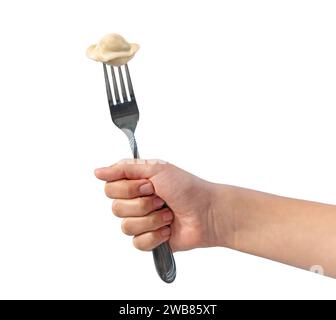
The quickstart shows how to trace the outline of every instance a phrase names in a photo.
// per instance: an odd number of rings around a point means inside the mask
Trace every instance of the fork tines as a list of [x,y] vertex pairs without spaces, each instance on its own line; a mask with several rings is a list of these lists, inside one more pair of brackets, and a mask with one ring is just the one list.
[[[108,72],[107,69],[107,65],[103,62],[104,75],[108,100],[110,107],[132,101],[135,101],[135,98],[133,88],[129,71],[127,63],[124,66],[123,71],[121,66],[118,67],[110,66],[111,75],[112,83],[112,91],[111,88]],[[118,75],[118,81],[117,79],[115,69],[117,69]],[[124,86],[126,82],[127,86]]]

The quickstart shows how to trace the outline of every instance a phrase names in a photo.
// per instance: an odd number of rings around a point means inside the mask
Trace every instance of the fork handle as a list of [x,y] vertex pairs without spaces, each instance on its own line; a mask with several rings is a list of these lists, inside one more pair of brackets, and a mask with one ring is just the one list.
[[157,247],[152,250],[155,265],[157,273],[158,273],[161,279],[167,283],[170,283],[174,281],[176,276],[176,267],[174,257],[171,249],[168,242],[164,242]]
[[[170,283],[174,281],[176,276],[176,266],[174,257],[171,249],[169,245],[168,240],[152,250],[155,267],[158,274],[163,281],[167,283]],[[140,158],[134,134],[129,132],[125,132],[129,140],[129,142],[134,158],[136,159]],[[168,207],[166,204],[162,207]]]

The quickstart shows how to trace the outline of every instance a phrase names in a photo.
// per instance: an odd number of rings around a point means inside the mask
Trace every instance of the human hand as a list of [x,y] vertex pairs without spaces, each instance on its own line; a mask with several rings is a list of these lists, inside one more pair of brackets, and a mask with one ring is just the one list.
[[[325,274],[336,278],[336,257],[334,248],[336,243],[335,231],[336,225],[336,206],[308,201],[282,197],[258,191],[227,185],[210,183],[170,164],[160,161],[131,159],[119,162],[109,167],[97,169],[95,173],[97,178],[106,181],[105,190],[107,196],[114,199],[112,210],[116,216],[123,218],[122,225],[123,232],[134,237],[134,246],[141,250],[151,250],[163,242],[168,241],[173,251],[181,251],[200,247],[221,246],[263,257],[305,269],[317,266]],[[164,201],[169,208],[163,208]]]
[[[218,246],[215,230],[216,219],[213,209],[213,199],[216,193],[216,185],[201,179],[171,164],[156,160],[142,160],[132,159],[119,162],[111,166],[94,170],[97,178],[106,181],[105,192],[108,197],[115,199],[112,206],[112,210],[115,215],[123,219],[122,224],[122,230],[125,234],[134,236],[134,246],[141,250],[151,250],[163,242],[168,240],[173,251],[187,250],[200,247]],[[162,208],[165,202],[169,208]]]

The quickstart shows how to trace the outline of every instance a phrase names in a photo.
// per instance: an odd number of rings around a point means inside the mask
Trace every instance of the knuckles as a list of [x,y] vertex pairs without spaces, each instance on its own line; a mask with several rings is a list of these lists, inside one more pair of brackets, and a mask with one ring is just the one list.
[[124,180],[118,180],[120,181],[110,182],[106,182],[104,189],[105,195],[109,198],[113,199],[119,197],[125,198],[128,199],[134,198],[134,196],[136,196],[138,187],[136,182]]
[[147,251],[149,250],[145,244],[144,241],[140,241],[142,240],[137,237],[134,237],[133,240],[133,244],[136,249],[143,251]]
[[138,237],[134,237],[133,240],[133,244],[136,249],[143,251],[148,251],[153,250],[151,249],[155,247],[155,243],[157,242],[157,232],[151,232],[144,235]]
[[117,200],[114,200],[112,204],[112,211],[114,215],[118,217],[122,217],[119,203]]
[[111,198],[111,191],[109,183],[106,183],[104,187],[104,191],[106,196],[109,198]]
[[130,236],[131,235],[133,235],[132,228],[131,228],[128,220],[126,219],[124,219],[121,223],[121,229],[123,233]]

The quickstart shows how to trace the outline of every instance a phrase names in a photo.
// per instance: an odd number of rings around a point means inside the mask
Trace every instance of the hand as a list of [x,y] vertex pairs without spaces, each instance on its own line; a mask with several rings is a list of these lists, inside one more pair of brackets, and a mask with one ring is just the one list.
[[[122,218],[122,230],[125,234],[134,236],[134,246],[141,250],[151,250],[163,242],[168,240],[173,251],[187,250],[192,248],[214,246],[218,244],[215,233],[215,219],[212,205],[215,193],[216,185],[203,180],[172,165],[161,161],[139,160],[132,159],[119,162],[111,166],[95,170],[96,178],[106,181],[105,192],[108,197],[115,199],[112,206],[112,210],[115,215]],[[165,202],[169,208],[162,208]]]
[[[95,173],[98,178],[106,181],[105,191],[108,197],[116,199],[112,207],[114,214],[123,218],[122,229],[126,234],[134,236],[134,246],[142,250],[151,250],[167,239],[173,251],[186,250],[199,247],[222,246],[307,269],[317,266],[325,274],[336,278],[336,254],[334,249],[336,245],[336,206],[308,201],[287,198],[244,188],[207,182],[170,164],[157,161],[132,160],[120,161],[110,167],[97,169]],[[164,201],[170,208],[163,208]]]

